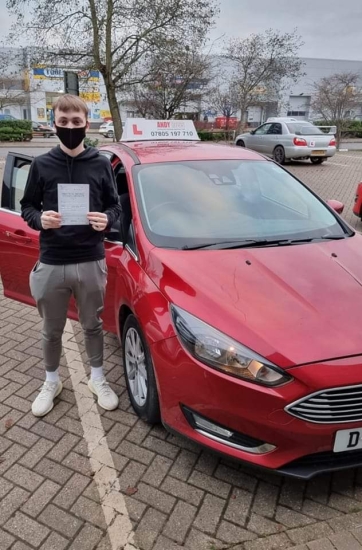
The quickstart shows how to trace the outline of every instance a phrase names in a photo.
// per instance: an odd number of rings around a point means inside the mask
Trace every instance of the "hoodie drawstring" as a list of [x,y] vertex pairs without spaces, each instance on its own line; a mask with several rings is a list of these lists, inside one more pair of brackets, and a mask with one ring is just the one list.
[[69,158],[70,157],[66,156],[66,161],[68,173],[68,183],[72,183],[72,174],[74,158],[72,157],[69,165]]

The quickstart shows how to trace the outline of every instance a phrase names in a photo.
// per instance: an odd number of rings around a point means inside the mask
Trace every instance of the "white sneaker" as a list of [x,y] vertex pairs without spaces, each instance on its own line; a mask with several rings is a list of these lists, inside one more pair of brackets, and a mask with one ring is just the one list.
[[39,417],[44,416],[52,410],[54,405],[54,398],[58,396],[61,392],[63,388],[61,381],[56,382],[52,382],[46,381],[43,385],[38,396],[37,396],[32,405],[32,412],[34,416]]
[[96,379],[90,379],[88,383],[88,387],[91,392],[97,396],[98,404],[101,407],[106,410],[115,410],[118,406],[119,400],[117,395],[112,389],[104,376],[102,378]]

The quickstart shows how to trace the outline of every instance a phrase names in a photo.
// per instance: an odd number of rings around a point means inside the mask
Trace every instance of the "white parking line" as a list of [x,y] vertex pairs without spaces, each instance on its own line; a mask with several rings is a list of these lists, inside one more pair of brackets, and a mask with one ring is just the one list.
[[128,514],[124,497],[120,491],[120,486],[113,460],[95,401],[87,386],[87,376],[78,345],[73,341],[67,347],[67,341],[75,336],[71,321],[67,320],[65,331],[65,337],[63,341],[64,352],[72,383],[77,406],[84,434],[84,438],[88,447],[88,455],[94,475],[94,479],[99,493],[100,501],[107,527],[107,531],[111,544],[112,550],[137,550],[134,540],[134,535],[131,521]]
[[[351,158],[356,159],[360,161],[362,157],[361,155],[356,154],[354,155],[348,155],[342,154],[344,155],[340,155],[344,158]],[[357,154],[359,151],[356,151]],[[338,151],[341,152],[343,151]]]

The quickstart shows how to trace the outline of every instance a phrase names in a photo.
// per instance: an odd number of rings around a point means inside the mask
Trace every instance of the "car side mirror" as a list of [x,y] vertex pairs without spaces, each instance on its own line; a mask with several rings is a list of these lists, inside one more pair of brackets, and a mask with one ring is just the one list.
[[255,134],[255,130],[253,130],[249,132],[251,133],[249,134],[254,135]]
[[344,205],[342,202],[335,200],[328,200],[327,203],[333,210],[339,214],[342,214],[344,209]]

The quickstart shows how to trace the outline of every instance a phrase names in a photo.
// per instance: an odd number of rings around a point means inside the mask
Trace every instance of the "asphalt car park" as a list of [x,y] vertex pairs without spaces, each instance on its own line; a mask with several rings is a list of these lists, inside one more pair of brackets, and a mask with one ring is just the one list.
[[[294,547],[322,537],[331,540],[332,548],[342,548],[340,541],[357,543],[361,501],[361,474],[359,469],[327,475],[309,482],[289,480],[240,465],[204,452],[197,445],[169,434],[159,427],[147,426],[135,416],[127,396],[124,377],[119,367],[122,360],[115,336],[107,335],[107,366],[116,389],[121,395],[120,415],[105,413],[101,419],[125,500],[140,548],[171,548],[184,547],[194,549],[230,547],[252,549]],[[40,423],[33,422],[28,413],[31,400],[42,379],[39,337],[39,322],[35,310],[2,298],[2,321],[0,354],[2,358],[0,401],[4,407],[1,422],[5,461],[2,471],[8,506],[14,489],[22,488],[24,500],[34,494],[39,500],[43,485],[49,487],[48,496],[31,515],[29,506],[17,512],[1,524],[7,537],[29,537],[28,543],[33,547],[37,541],[25,533],[29,517],[47,531],[44,539],[59,530],[53,517],[66,511],[76,528],[73,535],[65,529],[61,536],[70,544],[83,529],[94,532],[94,536],[106,536],[107,530],[97,517],[101,509],[87,464],[77,406],[68,391],[58,404],[62,410]],[[339,154],[326,164],[318,167],[303,163],[287,165],[288,169],[318,192],[326,200],[333,197],[345,203],[345,213],[358,229],[360,222],[351,213],[356,184],[360,178],[362,160],[359,154]],[[83,350],[75,323],[74,334],[65,345],[66,355],[78,348]],[[74,491],[71,509],[65,508],[64,495],[77,480],[80,488]],[[69,389],[73,386],[64,361],[63,372]],[[31,462],[28,454],[34,446],[41,448]],[[60,456],[56,451],[62,447],[69,450]],[[33,480],[31,487],[25,478],[25,473]],[[22,430],[30,431],[27,440]],[[64,443],[53,450],[60,440]],[[346,529],[351,532],[341,534]]]

